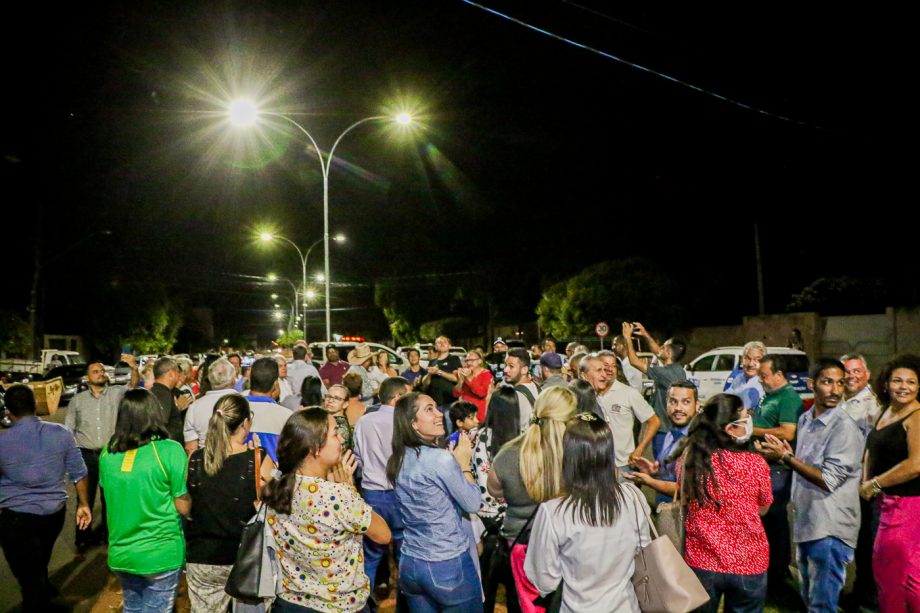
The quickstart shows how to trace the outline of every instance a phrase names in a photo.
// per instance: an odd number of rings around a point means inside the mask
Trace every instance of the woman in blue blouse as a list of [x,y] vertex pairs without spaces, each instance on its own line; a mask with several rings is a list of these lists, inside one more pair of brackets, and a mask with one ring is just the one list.
[[437,448],[435,441],[445,434],[443,416],[432,398],[424,394],[410,393],[398,399],[394,413],[393,454],[388,462],[387,477],[393,483],[405,526],[399,573],[399,588],[406,596],[411,613],[445,612],[454,613],[479,613],[483,611],[481,583],[470,553],[470,531],[462,522],[462,514],[478,512],[481,502],[480,492],[471,470],[472,449],[468,437],[461,437],[452,452]]

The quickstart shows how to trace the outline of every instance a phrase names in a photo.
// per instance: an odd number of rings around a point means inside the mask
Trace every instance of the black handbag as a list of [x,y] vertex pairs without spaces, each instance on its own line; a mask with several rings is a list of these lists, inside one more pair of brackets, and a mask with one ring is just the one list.
[[240,543],[235,560],[225,586],[225,592],[231,596],[238,599],[252,600],[262,597],[260,590],[263,580],[263,567],[266,562],[264,529],[267,506],[263,503],[252,520],[244,526],[241,534]]

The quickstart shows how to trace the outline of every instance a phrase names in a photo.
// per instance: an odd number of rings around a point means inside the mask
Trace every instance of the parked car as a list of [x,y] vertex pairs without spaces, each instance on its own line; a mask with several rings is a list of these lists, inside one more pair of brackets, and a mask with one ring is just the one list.
[[[326,347],[331,346],[336,347],[342,360],[347,360],[348,353],[355,348],[358,342],[314,342],[309,345],[310,349],[313,354],[313,361],[320,366],[326,363]],[[368,342],[367,345],[375,352],[383,351],[387,353],[390,366],[395,369],[400,374],[409,367],[408,359],[404,356],[399,354],[394,350],[382,344]]]
[[59,406],[66,406],[73,397],[79,392],[87,389],[86,376],[87,367],[86,364],[70,364],[52,368],[41,380],[50,380],[58,377],[62,378],[64,386],[60,401]]
[[[704,401],[714,395],[722,392],[730,386],[734,378],[736,369],[740,369],[743,347],[737,346],[715,348],[702,354],[689,363],[685,368],[689,380],[696,384],[699,390],[700,401]],[[788,361],[786,378],[808,406],[813,402],[813,394],[807,387],[809,364],[808,356],[802,351],[783,347],[766,347],[766,353],[783,354]]]

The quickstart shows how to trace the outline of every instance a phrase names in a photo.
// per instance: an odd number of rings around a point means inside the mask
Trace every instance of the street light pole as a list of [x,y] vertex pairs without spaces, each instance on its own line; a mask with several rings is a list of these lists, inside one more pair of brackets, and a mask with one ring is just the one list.
[[286,114],[275,112],[260,112],[251,100],[239,100],[230,104],[228,109],[231,122],[239,126],[251,125],[256,122],[260,114],[280,118],[290,123],[304,134],[313,146],[321,166],[323,181],[323,218],[324,272],[326,339],[332,341],[331,324],[331,284],[329,235],[329,181],[331,164],[337,147],[343,138],[355,128],[368,122],[392,119],[405,126],[412,123],[412,117],[407,113],[401,113],[392,118],[384,115],[377,115],[364,118],[353,123],[343,130],[335,140],[329,151],[325,156],[313,136],[300,124]]
[[[391,119],[386,116],[372,116],[356,121],[345,129],[336,139],[328,154],[324,157],[321,149],[313,137],[306,129],[293,119],[281,113],[263,113],[267,115],[279,117],[289,122],[301,131],[308,138],[314,149],[320,162],[323,180],[323,219],[324,269],[325,315],[326,341],[332,341],[331,326],[331,307],[330,303],[331,291],[330,259],[329,240],[329,178],[331,163],[336,149],[342,138],[355,128],[365,123],[375,121]],[[399,116],[406,119],[399,119],[400,123],[408,123],[408,116]]]
[[[302,310],[304,340],[307,340],[307,333],[308,329],[307,318],[307,301],[309,292],[307,286],[307,267],[310,255],[312,251],[319,243],[324,241],[323,237],[315,241],[304,252],[291,240],[283,236],[270,233],[264,233],[261,237],[265,240],[271,240],[275,238],[282,240],[294,247],[298,254],[302,267],[302,284],[299,292],[295,287],[295,301],[296,299],[296,294],[300,293],[300,303]],[[341,242],[345,240],[345,236],[340,234],[333,238],[337,242]]]

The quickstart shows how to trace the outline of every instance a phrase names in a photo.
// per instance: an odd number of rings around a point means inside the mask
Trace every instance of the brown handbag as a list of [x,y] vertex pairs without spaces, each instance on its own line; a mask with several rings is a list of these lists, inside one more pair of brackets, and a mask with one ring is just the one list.
[[[641,609],[645,613],[689,613],[709,601],[710,597],[693,571],[685,562],[671,540],[666,536],[660,536],[648,513],[637,496],[641,494],[633,493],[636,505],[643,510],[636,512],[636,524],[641,544],[641,528],[638,513],[644,513],[654,537],[650,543],[644,547],[640,547],[634,559],[635,569],[631,580]],[[628,487],[632,493],[636,488]]]
[[[660,503],[657,508],[656,526],[658,533],[667,536],[681,555],[685,552],[685,515],[683,499],[683,470],[679,482],[672,501]],[[686,456],[686,451],[681,458],[681,462],[684,463]]]

